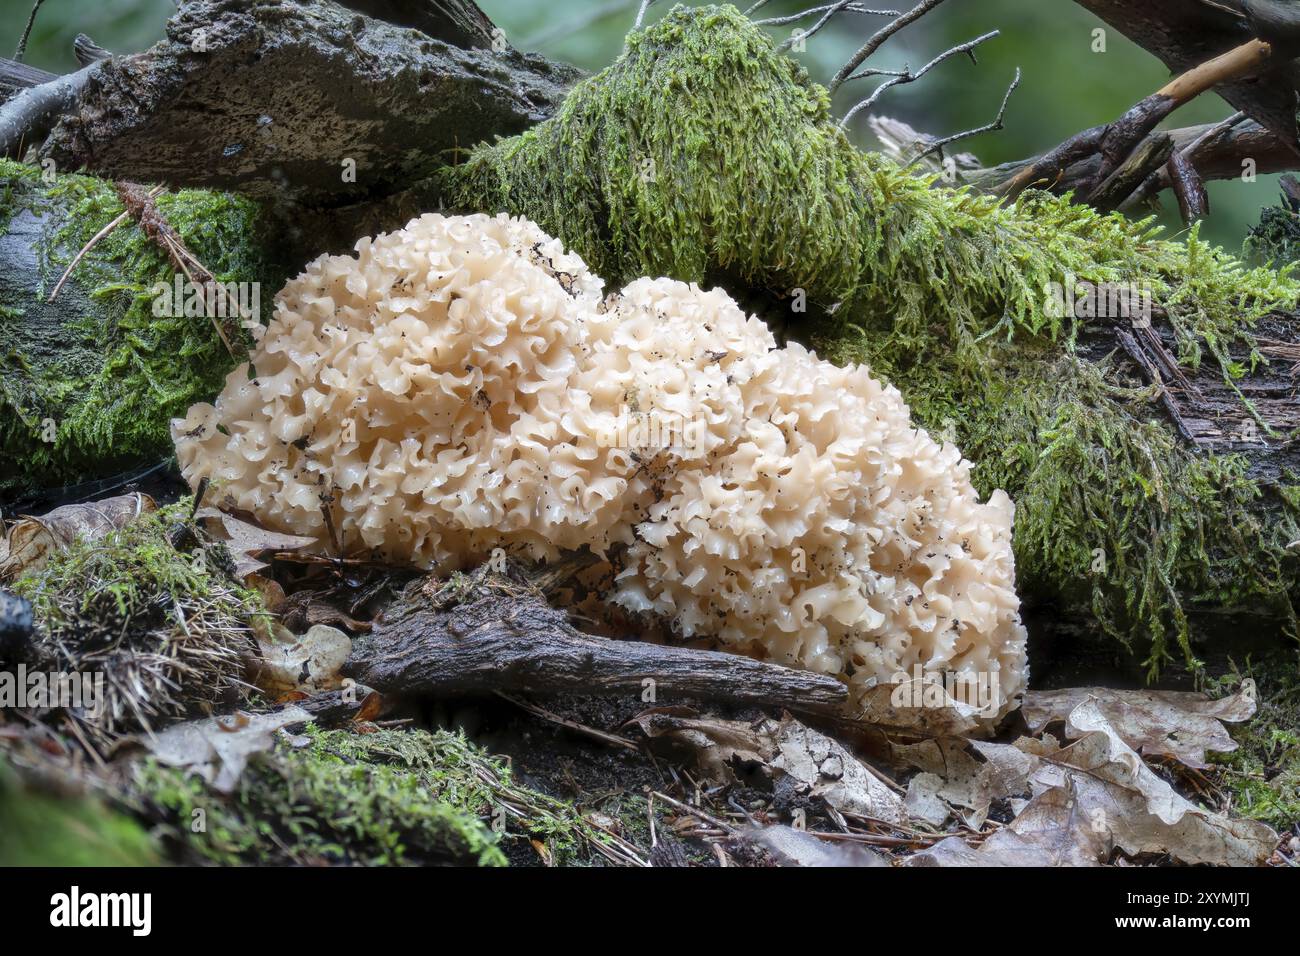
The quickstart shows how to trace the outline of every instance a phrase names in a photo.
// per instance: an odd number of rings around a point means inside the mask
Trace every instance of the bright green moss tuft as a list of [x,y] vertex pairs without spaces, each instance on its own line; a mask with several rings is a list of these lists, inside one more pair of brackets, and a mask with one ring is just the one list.
[[1234,669],[1209,686],[1214,696],[1235,692],[1244,677],[1254,678],[1259,692],[1259,710],[1251,721],[1229,727],[1239,746],[1232,753],[1211,755],[1217,782],[1231,797],[1230,808],[1233,813],[1262,821],[1283,832],[1293,830],[1300,822],[1300,663],[1293,654],[1257,663],[1250,663],[1241,671]]

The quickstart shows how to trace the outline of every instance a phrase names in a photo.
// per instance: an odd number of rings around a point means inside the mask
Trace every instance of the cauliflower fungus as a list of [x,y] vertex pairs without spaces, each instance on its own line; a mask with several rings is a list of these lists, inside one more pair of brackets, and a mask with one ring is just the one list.
[[246,510],[274,529],[327,540],[326,507],[345,549],[446,571],[482,560],[496,547],[544,560],[586,545],[612,565],[611,603],[668,620],[681,635],[714,638],[723,648],[845,678],[855,694],[922,673],[957,687],[989,687],[987,719],[1009,711],[1025,686],[1025,633],[1019,619],[1011,544],[1012,503],[1000,490],[980,504],[959,451],[913,427],[901,395],[859,366],[837,367],[796,344],[779,349],[764,323],[743,313],[726,293],[664,279],[639,279],[609,297],[582,261],[526,219],[429,214],[398,231],[358,242],[355,256],[321,256],[286,286],[249,362],[232,372],[214,405],[198,404],[172,426],[180,464],[191,485],[209,477],[229,507]]

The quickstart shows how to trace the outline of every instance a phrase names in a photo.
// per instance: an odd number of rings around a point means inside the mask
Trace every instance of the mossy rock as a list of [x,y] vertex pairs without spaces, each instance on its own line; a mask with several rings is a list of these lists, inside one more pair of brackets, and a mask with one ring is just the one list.
[[[1154,227],[1032,191],[1011,205],[913,175],[886,158],[855,149],[831,117],[829,95],[734,6],[673,9],[662,21],[628,37],[626,51],[611,67],[575,87],[556,116],[525,133],[475,149],[465,164],[445,170],[429,191],[449,207],[525,215],[565,241],[614,285],[643,274],[773,293],[790,303],[809,302],[793,331],[837,362],[863,362],[902,391],[918,424],[956,443],[975,465],[973,478],[984,495],[1002,486],[1017,503],[1015,543],[1021,592],[1029,599],[1071,608],[1142,652],[1153,672],[1178,645],[1188,664],[1197,665],[1187,614],[1193,609],[1249,608],[1294,631],[1293,603],[1300,595],[1300,555],[1286,546],[1300,538],[1300,479],[1274,462],[1262,469],[1251,456],[1211,452],[1185,443],[1158,406],[1159,394],[1103,355],[1086,355],[1079,342],[1099,326],[1051,307],[1053,283],[1136,284],[1149,290],[1162,328],[1181,367],[1219,382],[1249,417],[1258,417],[1236,384],[1262,361],[1252,329],[1265,316],[1295,308],[1300,285],[1289,273],[1243,267],[1233,256],[1200,240],[1194,228],[1184,242],[1162,240]],[[1287,337],[1300,339],[1295,316],[1273,315]],[[1278,445],[1287,437],[1259,428]]]
[[[84,255],[52,303],[49,299],[64,272],[85,244],[125,210],[113,184],[81,175],[44,176],[42,169],[0,158],[0,430],[0,496],[11,498],[29,491],[82,482],[170,456],[172,449],[167,423],[197,401],[210,399],[237,362],[208,316],[155,316],[153,290],[158,282],[171,287],[175,272],[166,252],[128,216]],[[216,191],[162,192],[155,201],[159,213],[218,282],[259,283],[263,318],[286,273],[271,253],[274,243],[260,207],[246,200]],[[238,352],[252,339],[232,344]]]

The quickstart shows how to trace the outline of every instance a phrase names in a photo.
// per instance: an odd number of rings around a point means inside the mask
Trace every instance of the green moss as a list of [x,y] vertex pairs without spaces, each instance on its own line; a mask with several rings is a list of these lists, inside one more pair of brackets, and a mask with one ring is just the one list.
[[[1151,226],[1033,192],[1011,205],[913,176],[883,157],[858,151],[830,116],[828,95],[733,7],[675,8],[661,22],[629,37],[624,55],[608,69],[576,86],[556,117],[516,137],[476,149],[465,164],[444,171],[438,184],[447,205],[525,215],[560,237],[612,283],[645,274],[785,293],[802,288],[821,317],[798,332],[834,361],[862,361],[902,390],[920,424],[941,432],[945,424],[975,467],[975,480],[983,493],[1002,486],[1018,502],[1016,548],[1024,591],[1049,601],[1080,600],[1110,632],[1144,647],[1153,671],[1170,652],[1171,634],[1193,664],[1186,614],[1188,604],[1265,606],[1294,622],[1290,601],[1297,593],[1297,560],[1282,549],[1300,514],[1284,488],[1256,483],[1239,458],[1191,456],[1153,410],[1154,395],[1074,359],[1079,323],[1050,307],[1049,289],[1079,281],[1143,286],[1175,333],[1178,360],[1192,369],[1208,361],[1231,383],[1258,360],[1250,327],[1264,313],[1296,303],[1300,286],[1288,273],[1245,267],[1192,232],[1183,242],[1163,241]],[[1095,548],[1105,551],[1106,572],[1092,572]]]
[[1280,267],[1300,260],[1300,203],[1283,193],[1279,205],[1262,209],[1259,222],[1251,228],[1244,244],[1244,251],[1249,258],[1261,263]]
[[19,866],[134,866],[157,865],[161,860],[152,839],[133,819],[88,796],[62,796],[38,791],[23,785],[14,770],[0,756],[0,867]]
[[[117,226],[82,259],[52,304],[47,301],[68,265],[87,242],[124,211],[112,184],[86,176],[58,176],[47,186],[36,169],[0,159],[0,187],[4,198],[0,232],[7,259],[0,288],[0,477],[0,494],[79,481],[171,453],[167,422],[196,401],[210,398],[236,361],[222,343],[211,319],[205,316],[154,316],[152,289],[160,282],[171,285],[174,271],[165,253],[130,218]],[[247,200],[221,193],[189,190],[163,193],[155,201],[160,214],[219,282],[260,282],[263,313],[282,282],[283,272],[270,258],[260,209]]]
[[80,540],[50,557],[45,566],[16,580],[12,590],[31,601],[38,630],[34,651],[35,662],[48,671],[104,673],[108,702],[100,715],[86,715],[92,729],[110,740],[117,733],[237,701],[243,687],[244,656],[252,645],[252,627],[265,612],[259,596],[228,577],[229,555],[221,543],[186,551],[172,545],[174,529],[188,517],[192,503],[187,499],[142,517],[97,541]]
[[1235,692],[1244,676],[1256,680],[1259,696],[1259,708],[1255,717],[1247,723],[1229,726],[1240,748],[1228,754],[1212,755],[1211,760],[1217,770],[1218,783],[1231,795],[1231,808],[1235,813],[1263,821],[1284,832],[1300,824],[1300,663],[1293,654],[1232,671],[1210,686],[1215,696]]
[[[571,806],[514,784],[508,765],[467,742],[462,734],[387,729],[366,734],[308,728],[306,747],[277,746],[273,754],[247,768],[236,793],[226,800],[210,792],[201,781],[148,760],[139,767],[135,785],[144,800],[163,812],[167,834],[203,859],[221,863],[473,864],[503,865],[512,842],[539,841],[556,864],[578,860],[585,845],[604,838]],[[197,833],[193,824],[201,811],[205,829]]]

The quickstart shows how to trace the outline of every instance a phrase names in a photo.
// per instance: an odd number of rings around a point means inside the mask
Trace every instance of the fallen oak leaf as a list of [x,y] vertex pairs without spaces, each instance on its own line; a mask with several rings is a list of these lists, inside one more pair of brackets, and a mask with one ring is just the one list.
[[266,569],[269,565],[255,556],[268,552],[293,552],[316,544],[318,540],[313,537],[286,534],[265,529],[212,507],[203,507],[196,512],[195,517],[203,521],[208,532],[219,540],[224,540],[234,560],[236,577],[242,581],[251,575]]
[[891,748],[891,759],[942,779],[942,785],[934,789],[933,794],[955,808],[962,808],[973,813],[963,815],[968,825],[978,830],[994,800],[1028,794],[1029,788],[1028,776],[1037,765],[1036,759],[1015,746],[955,737],[942,737],[908,745],[894,744]]
[[704,774],[722,783],[738,780],[738,771],[757,771],[769,777],[788,776],[808,795],[820,798],[839,813],[893,823],[905,823],[907,818],[901,798],[859,759],[834,740],[786,714],[779,722],[768,717],[751,723],[708,717],[687,717],[681,708],[660,708],[637,715],[629,723],[637,723],[650,738],[667,738],[690,749]]
[[78,540],[94,541],[126,526],[144,514],[155,511],[157,506],[153,498],[143,493],[132,493],[98,501],[64,505],[38,517],[22,516],[11,525],[0,547],[0,580],[8,580],[28,571],[40,570],[53,554],[66,549]]
[[1109,724],[1129,746],[1145,756],[1169,756],[1197,770],[1206,767],[1206,751],[1225,753],[1236,749],[1238,745],[1223,726],[1223,722],[1242,722],[1251,718],[1257,709],[1257,691],[1253,680],[1245,679],[1237,694],[1218,700],[1210,700],[1204,693],[1139,690],[1114,690],[1096,687],[1049,691],[1029,691],[1021,710],[1032,733],[1038,733],[1052,723],[1067,721],[1072,711],[1086,700],[1094,700]]
[[234,720],[217,717],[196,720],[174,725],[149,738],[143,738],[141,742],[159,763],[189,771],[199,776],[220,793],[233,793],[249,760],[256,754],[267,751],[273,746],[276,732],[285,727],[310,721],[312,715],[297,705],[291,705],[277,711],[259,715],[237,714]]
[[1279,837],[1269,826],[1256,821],[1235,819],[1197,807],[1155,774],[1112,727],[1095,699],[1089,698],[1071,711],[1066,733],[1079,739],[1053,751],[1052,744],[1023,737],[1017,744],[1042,760],[1030,780],[1037,793],[1073,785],[1080,806],[1099,834],[1104,833],[1131,857],[1146,853],[1167,853],[1187,864],[1258,866],[1269,857]]

